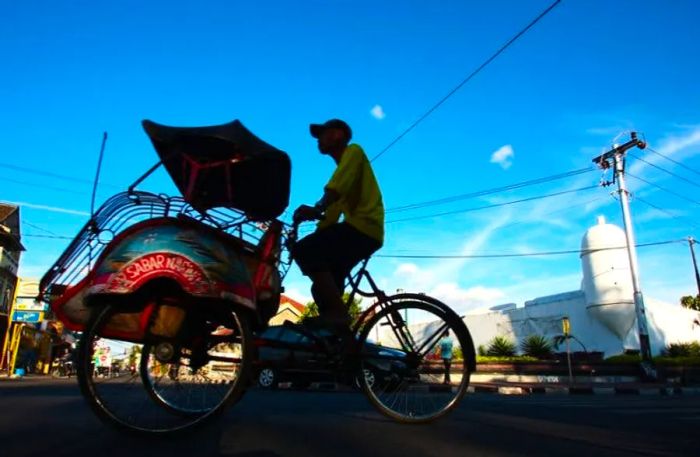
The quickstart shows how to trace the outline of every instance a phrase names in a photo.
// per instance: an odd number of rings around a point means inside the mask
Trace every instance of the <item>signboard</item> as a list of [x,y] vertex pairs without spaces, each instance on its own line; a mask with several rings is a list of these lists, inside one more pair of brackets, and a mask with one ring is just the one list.
[[33,297],[32,298],[26,297],[17,297],[14,308],[15,310],[24,311],[47,311],[47,304],[35,301]]
[[19,278],[18,283],[16,296],[20,297],[33,298],[37,296],[39,292],[39,280],[34,278]]
[[96,347],[93,355],[94,359],[95,367],[111,367],[112,361],[111,350],[109,346]]
[[12,320],[16,322],[37,323],[43,320],[43,312],[39,311],[26,311],[14,310]]

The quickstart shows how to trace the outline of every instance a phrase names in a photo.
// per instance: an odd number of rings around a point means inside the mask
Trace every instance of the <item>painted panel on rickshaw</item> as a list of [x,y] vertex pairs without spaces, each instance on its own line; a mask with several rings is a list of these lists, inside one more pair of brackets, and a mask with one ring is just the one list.
[[232,293],[245,300],[252,300],[254,294],[248,271],[237,249],[200,230],[177,224],[163,224],[144,228],[128,235],[123,239],[118,244],[97,267],[95,277],[89,292],[129,293],[137,289],[148,281],[157,277],[166,277],[176,280],[186,292],[196,295],[216,297],[221,297],[223,293]]

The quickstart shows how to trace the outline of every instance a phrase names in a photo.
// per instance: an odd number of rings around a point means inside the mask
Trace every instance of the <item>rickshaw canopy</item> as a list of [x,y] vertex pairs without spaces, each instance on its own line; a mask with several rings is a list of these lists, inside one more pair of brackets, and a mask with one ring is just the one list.
[[249,218],[256,220],[269,220],[278,217],[288,205],[289,199],[291,172],[291,161],[286,153],[261,140],[237,120],[225,124],[205,127],[171,127],[144,120],[142,124],[166,170],[187,202],[200,211],[218,207],[232,208],[245,212]]

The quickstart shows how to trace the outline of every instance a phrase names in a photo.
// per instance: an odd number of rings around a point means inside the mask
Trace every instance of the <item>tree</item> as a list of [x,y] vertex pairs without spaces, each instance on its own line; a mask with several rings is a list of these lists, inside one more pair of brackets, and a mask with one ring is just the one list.
[[681,297],[680,301],[682,306],[691,310],[700,311],[700,293],[696,296],[692,296],[690,295]]
[[142,351],[140,346],[132,345],[130,349],[129,350],[128,359],[129,367],[137,366],[136,365],[137,359],[139,359]]
[[[361,314],[363,310],[361,308],[361,299],[356,296],[350,305],[349,310],[350,317],[353,324]],[[309,317],[314,317],[319,315],[318,309],[318,305],[313,301],[311,301],[306,304],[306,307],[300,319],[302,321]],[[343,293],[343,302],[347,302],[349,297],[349,293]]]

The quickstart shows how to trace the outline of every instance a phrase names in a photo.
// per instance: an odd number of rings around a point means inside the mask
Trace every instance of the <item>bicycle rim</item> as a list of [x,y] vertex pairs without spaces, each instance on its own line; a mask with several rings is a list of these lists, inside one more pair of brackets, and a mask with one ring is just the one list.
[[[361,355],[360,362],[362,373],[372,373],[371,377],[360,377],[360,384],[371,403],[383,414],[395,420],[406,423],[419,423],[432,421],[444,415],[456,407],[468,388],[470,373],[469,364],[460,357],[463,351],[470,351],[468,331],[461,319],[444,305],[427,301],[408,299],[393,300],[389,298],[385,307],[369,320],[360,332]],[[437,350],[446,331],[453,343],[451,363],[448,370]]]
[[[220,308],[217,312],[197,310],[197,320],[187,315],[185,325],[195,327],[179,338],[166,338],[148,335],[145,343],[135,343],[101,336],[118,309],[112,305],[99,310],[81,338],[78,368],[78,377],[82,392],[93,409],[100,418],[120,428],[138,432],[161,433],[180,431],[204,423],[242,395],[250,364],[250,334],[245,316],[227,309],[225,319]],[[127,369],[114,371],[101,368],[98,362],[107,347],[110,353],[124,358]],[[212,328],[221,333],[225,328],[226,337],[213,336]]]

